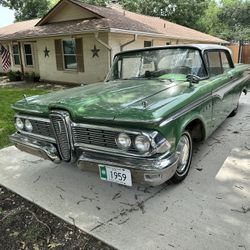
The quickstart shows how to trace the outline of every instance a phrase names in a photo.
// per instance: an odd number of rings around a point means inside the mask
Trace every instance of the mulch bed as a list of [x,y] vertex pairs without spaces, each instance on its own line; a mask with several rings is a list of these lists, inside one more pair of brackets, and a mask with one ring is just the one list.
[[95,249],[109,250],[114,249],[93,237],[85,233],[74,226],[71,225],[34,204],[26,200],[20,196],[12,192],[1,186],[0,187],[0,249],[32,249],[36,250],[43,249],[74,249],[97,250]]

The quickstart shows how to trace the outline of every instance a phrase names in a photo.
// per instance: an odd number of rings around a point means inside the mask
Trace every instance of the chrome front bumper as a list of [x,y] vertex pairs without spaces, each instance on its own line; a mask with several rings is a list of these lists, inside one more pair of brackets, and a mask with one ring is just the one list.
[[[132,182],[141,184],[145,185],[156,186],[161,184],[172,178],[176,171],[178,163],[178,157],[174,154],[170,156],[166,157],[152,158],[134,158],[123,156],[115,156],[106,154],[83,148],[77,148],[77,167],[83,171],[99,173],[99,164],[110,166],[123,168],[131,170]],[[21,135],[20,133],[16,133],[12,135],[11,134],[10,139],[14,144],[20,150],[40,157],[47,160],[50,160],[58,164],[61,160],[58,152],[56,146],[50,143],[39,141],[36,139]]]
[[24,136],[18,133],[15,133],[9,137],[11,142],[13,142],[16,147],[20,150],[31,154],[40,157],[44,159],[49,160],[55,163],[60,163],[61,161],[58,153],[56,148],[53,144],[45,142],[39,141],[30,137]]

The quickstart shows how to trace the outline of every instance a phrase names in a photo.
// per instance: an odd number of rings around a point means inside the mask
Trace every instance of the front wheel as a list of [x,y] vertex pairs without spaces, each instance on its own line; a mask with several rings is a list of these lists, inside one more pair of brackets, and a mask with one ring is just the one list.
[[179,183],[185,179],[188,174],[190,168],[192,157],[193,147],[193,143],[191,135],[189,131],[185,131],[182,135],[177,146],[177,154],[179,155],[179,159],[177,169],[173,177],[172,176],[172,181],[175,183]]

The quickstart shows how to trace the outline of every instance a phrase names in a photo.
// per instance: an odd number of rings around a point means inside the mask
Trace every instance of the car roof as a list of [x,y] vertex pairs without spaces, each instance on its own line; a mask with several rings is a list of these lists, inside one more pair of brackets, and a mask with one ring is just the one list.
[[116,55],[129,53],[132,52],[136,52],[152,50],[164,49],[173,48],[190,48],[197,49],[203,52],[203,51],[208,50],[225,50],[230,52],[231,54],[231,50],[228,48],[227,47],[215,44],[177,44],[175,45],[160,46],[154,47],[149,47],[141,49],[137,49],[124,51],[117,53]]

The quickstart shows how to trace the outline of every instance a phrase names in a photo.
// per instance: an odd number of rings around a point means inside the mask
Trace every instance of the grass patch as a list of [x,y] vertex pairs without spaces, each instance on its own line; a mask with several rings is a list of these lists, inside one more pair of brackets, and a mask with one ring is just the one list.
[[11,144],[8,137],[10,134],[14,133],[15,129],[13,121],[13,119],[15,112],[12,110],[11,105],[15,103],[17,101],[21,99],[23,99],[23,95],[26,94],[27,96],[31,96],[41,94],[47,93],[49,91],[37,89],[21,88],[0,88],[0,149],[7,146],[10,146]]

